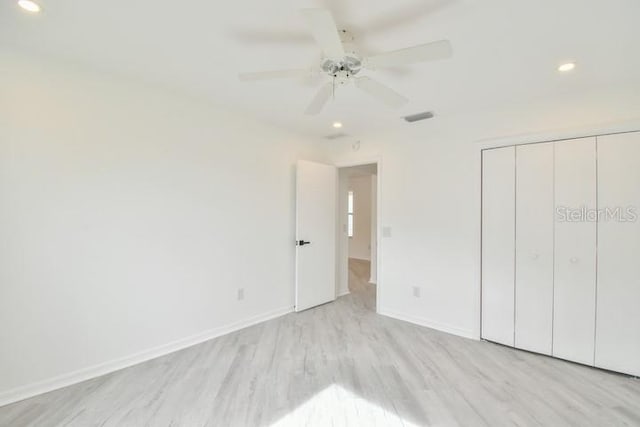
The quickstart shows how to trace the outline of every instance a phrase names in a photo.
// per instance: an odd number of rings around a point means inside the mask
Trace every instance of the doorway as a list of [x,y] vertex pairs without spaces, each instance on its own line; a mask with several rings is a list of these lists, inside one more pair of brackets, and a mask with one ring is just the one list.
[[338,168],[339,195],[338,212],[338,232],[337,269],[338,273],[337,288],[337,296],[343,296],[350,295],[350,298],[357,299],[368,309],[377,312],[378,247],[378,165],[374,163],[358,165]]

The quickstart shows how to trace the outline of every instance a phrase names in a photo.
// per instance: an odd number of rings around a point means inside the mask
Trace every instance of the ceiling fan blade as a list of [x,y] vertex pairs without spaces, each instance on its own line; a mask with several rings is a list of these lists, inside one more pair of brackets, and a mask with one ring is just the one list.
[[332,15],[340,21],[348,17],[349,16],[348,12],[350,11],[350,6],[348,1],[342,0],[323,0],[318,2],[326,9],[331,11]]
[[328,101],[331,96],[333,92],[333,83],[329,82],[322,86],[305,111],[305,115],[316,115],[320,113]]
[[356,79],[355,84],[357,87],[378,100],[391,107],[399,107],[408,103],[408,99],[386,86],[368,77],[361,77]]
[[345,53],[335,21],[330,11],[326,9],[303,9],[302,13],[305,18],[314,38],[323,51],[326,56],[330,58],[343,58]]
[[315,42],[308,32],[298,32],[284,31],[273,29],[265,28],[263,29],[245,29],[235,30],[230,34],[234,39],[242,43],[261,44],[279,44],[302,45],[311,45]]
[[255,81],[276,79],[291,78],[301,78],[310,76],[312,73],[312,69],[290,69],[288,70],[279,70],[259,72],[239,73],[238,76],[241,81]]
[[452,56],[452,48],[448,39],[434,42],[417,46],[388,52],[373,56],[365,59],[364,64],[365,68],[374,69],[380,67],[396,66],[416,63],[421,62],[448,58]]
[[366,28],[368,33],[383,33],[390,30],[412,24],[418,23],[424,18],[434,14],[448,7],[452,6],[455,0],[414,0],[411,2],[399,4],[395,4],[387,10],[365,23],[363,27]]

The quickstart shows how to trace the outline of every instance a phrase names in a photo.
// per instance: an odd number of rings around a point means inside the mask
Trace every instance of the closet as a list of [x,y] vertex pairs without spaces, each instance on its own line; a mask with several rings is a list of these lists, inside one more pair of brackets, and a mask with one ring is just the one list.
[[594,353],[596,277],[596,222],[580,216],[596,209],[596,138],[583,139],[555,143],[555,204],[557,217],[555,223],[553,347],[553,356],[586,364],[593,365]]
[[534,144],[516,147],[516,230],[515,251],[516,255],[515,276],[515,347],[550,355],[552,348],[553,277],[554,271],[553,261],[554,245],[553,222],[554,196],[554,159],[553,144]]
[[640,132],[617,134],[482,150],[482,338],[513,347],[633,375],[640,375],[640,218]]
[[597,302],[596,318],[595,365],[603,368],[640,376],[640,221],[638,217],[640,205],[640,132],[598,137],[598,204],[601,209],[609,209],[598,223]]
[[508,147],[485,152],[483,156],[483,200],[482,217],[483,223],[482,256],[483,261],[482,280],[488,285],[482,287],[482,334],[485,339],[512,346],[514,342],[514,288],[513,283],[515,271],[514,265],[515,223],[515,206],[513,202],[515,195],[515,147]]

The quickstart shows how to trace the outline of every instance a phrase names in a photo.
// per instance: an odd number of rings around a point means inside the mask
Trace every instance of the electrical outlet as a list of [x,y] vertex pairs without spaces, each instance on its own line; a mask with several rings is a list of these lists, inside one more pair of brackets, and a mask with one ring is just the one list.
[[382,234],[384,238],[388,238],[392,237],[392,228],[389,226],[384,226],[382,229]]
[[414,297],[419,298],[421,297],[421,288],[417,286],[413,286],[412,288],[413,294]]
[[244,288],[239,288],[237,292],[237,300],[242,301],[240,300],[244,300]]

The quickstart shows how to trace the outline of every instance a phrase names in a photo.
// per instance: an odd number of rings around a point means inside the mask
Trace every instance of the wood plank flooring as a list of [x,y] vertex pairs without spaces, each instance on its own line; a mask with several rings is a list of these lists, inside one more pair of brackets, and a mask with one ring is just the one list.
[[377,426],[640,426],[640,381],[631,378],[483,342],[472,341],[374,314],[375,287],[367,284],[368,274],[366,267],[355,263],[352,267],[352,293],[332,303],[301,313],[288,315],[125,370],[0,408],[0,426],[32,426]]

